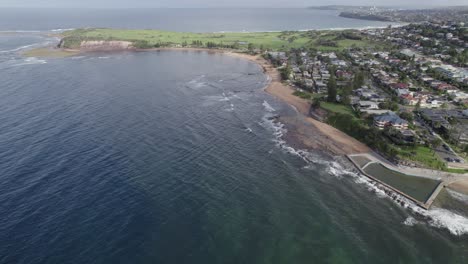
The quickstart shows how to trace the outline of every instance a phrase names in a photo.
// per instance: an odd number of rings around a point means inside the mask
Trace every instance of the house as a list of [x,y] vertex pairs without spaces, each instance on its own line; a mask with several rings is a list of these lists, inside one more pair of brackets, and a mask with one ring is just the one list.
[[464,100],[468,99],[468,93],[462,92],[463,91],[459,91],[457,92],[451,92],[450,95],[451,96],[455,99],[453,100],[457,102],[462,102]]
[[400,89],[408,89],[409,87],[409,85],[405,83],[391,83],[390,85],[390,89],[391,88],[395,90]]
[[427,100],[427,103],[424,105],[431,108],[438,108],[444,103],[438,100]]
[[411,130],[401,130],[399,131],[400,135],[399,134],[400,139],[407,143],[415,142],[416,138],[417,138],[415,132]]
[[406,95],[411,95],[410,91],[408,90],[410,89],[396,89],[395,92],[397,95],[398,96],[400,97]]
[[305,79],[304,82],[304,83],[307,88],[311,88],[315,85],[314,84],[313,80],[309,79]]
[[408,129],[408,121],[405,120],[399,117],[399,116],[392,112],[385,114],[374,117],[374,124],[377,128],[382,129],[386,127],[390,127],[394,128],[398,130],[404,130]]
[[324,81],[316,81],[315,84],[315,88],[317,93],[326,93],[327,91],[327,85],[322,82]]
[[418,99],[414,98],[414,96],[410,93],[406,94],[403,94],[398,97],[401,99],[402,99],[403,103],[407,105],[416,105],[418,103]]
[[436,89],[440,91],[445,91],[454,89],[454,87],[452,85],[444,83],[442,83],[438,85]]
[[359,108],[361,109],[378,110],[379,108],[378,104],[376,102],[370,101],[359,101],[358,104]]
[[336,76],[339,78],[341,78],[349,80],[352,78],[353,74],[350,72],[339,70],[336,72]]

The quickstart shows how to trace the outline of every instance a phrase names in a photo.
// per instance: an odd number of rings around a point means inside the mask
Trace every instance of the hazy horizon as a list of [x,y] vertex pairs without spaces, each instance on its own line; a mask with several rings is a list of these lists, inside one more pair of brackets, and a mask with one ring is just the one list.
[[381,6],[418,8],[444,6],[453,6],[468,5],[465,0],[445,0],[412,1],[396,0],[390,3],[383,0],[371,1],[366,0],[346,1],[327,1],[323,0],[315,1],[291,0],[286,3],[282,0],[238,0],[235,5],[229,2],[224,3],[214,0],[202,0],[198,1],[188,0],[162,0],[158,1],[144,0],[135,1],[125,0],[83,0],[79,1],[73,0],[0,0],[0,7],[7,8],[9,7],[18,8],[107,8],[111,9],[118,8],[303,8],[313,6],[340,5],[361,6],[365,5],[374,6]]

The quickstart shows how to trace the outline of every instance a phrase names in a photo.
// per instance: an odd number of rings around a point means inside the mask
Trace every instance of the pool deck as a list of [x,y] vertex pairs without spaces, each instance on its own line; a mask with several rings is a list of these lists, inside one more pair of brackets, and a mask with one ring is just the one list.
[[[346,156],[355,167],[364,175],[372,180],[381,184],[387,188],[410,200],[422,208],[428,210],[443,188],[451,183],[461,180],[468,180],[468,174],[457,174],[439,171],[420,168],[412,168],[394,165],[376,153],[365,153],[363,154],[355,154]],[[379,163],[388,169],[404,174],[408,176],[425,178],[440,181],[439,185],[434,190],[426,201],[423,202],[418,200],[390,185],[370,175],[363,170],[372,163]],[[357,158],[360,160],[369,160],[365,165],[359,164],[353,159]]]

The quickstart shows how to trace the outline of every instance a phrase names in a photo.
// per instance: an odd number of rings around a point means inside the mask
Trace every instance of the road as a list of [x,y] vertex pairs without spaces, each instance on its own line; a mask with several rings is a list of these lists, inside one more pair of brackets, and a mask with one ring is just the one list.
[[434,149],[433,149],[441,159],[447,162],[453,162],[457,160],[461,161],[461,163],[465,163],[465,160],[461,157],[447,144],[443,138],[439,136],[435,131],[420,118],[416,116],[416,121],[420,126],[425,128],[429,131],[431,135],[430,136],[431,140],[437,138],[441,140],[442,144],[436,148]]

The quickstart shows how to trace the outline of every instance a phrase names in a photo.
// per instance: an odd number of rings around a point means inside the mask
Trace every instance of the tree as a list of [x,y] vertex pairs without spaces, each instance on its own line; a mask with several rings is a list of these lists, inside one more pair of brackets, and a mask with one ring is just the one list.
[[263,52],[265,51],[265,48],[263,44],[261,44],[260,47],[260,51]]
[[248,46],[248,50],[249,52],[253,52],[254,49],[254,45],[251,43],[249,43]]
[[435,149],[441,146],[442,144],[442,140],[439,138],[435,138],[430,142],[432,143],[430,143],[433,149]]
[[336,101],[337,91],[335,76],[335,75],[334,71],[330,71],[330,77],[327,84],[327,93],[328,91],[327,101],[331,102],[335,102]]
[[410,112],[401,112],[400,115],[401,118],[406,120],[411,123],[414,121],[414,117],[412,113]]
[[363,86],[364,84],[364,75],[362,71],[357,71],[355,75],[354,74],[353,84],[353,88],[354,90],[359,88]]
[[398,152],[394,147],[390,147],[387,151],[387,155],[392,159],[395,159],[397,157],[398,153]]
[[314,99],[313,97],[312,103],[312,107],[317,108],[319,108],[321,104],[321,99],[319,97],[315,97]]
[[287,66],[280,69],[280,74],[282,79],[284,80],[288,80],[292,72],[292,70],[290,66],[288,64]]
[[351,98],[350,100],[351,92],[351,87],[349,86],[347,86],[343,88],[342,93],[342,100],[343,104],[348,105],[352,104],[351,103]]
[[421,106],[421,100],[420,98],[415,106],[415,110],[418,111],[420,110]]

